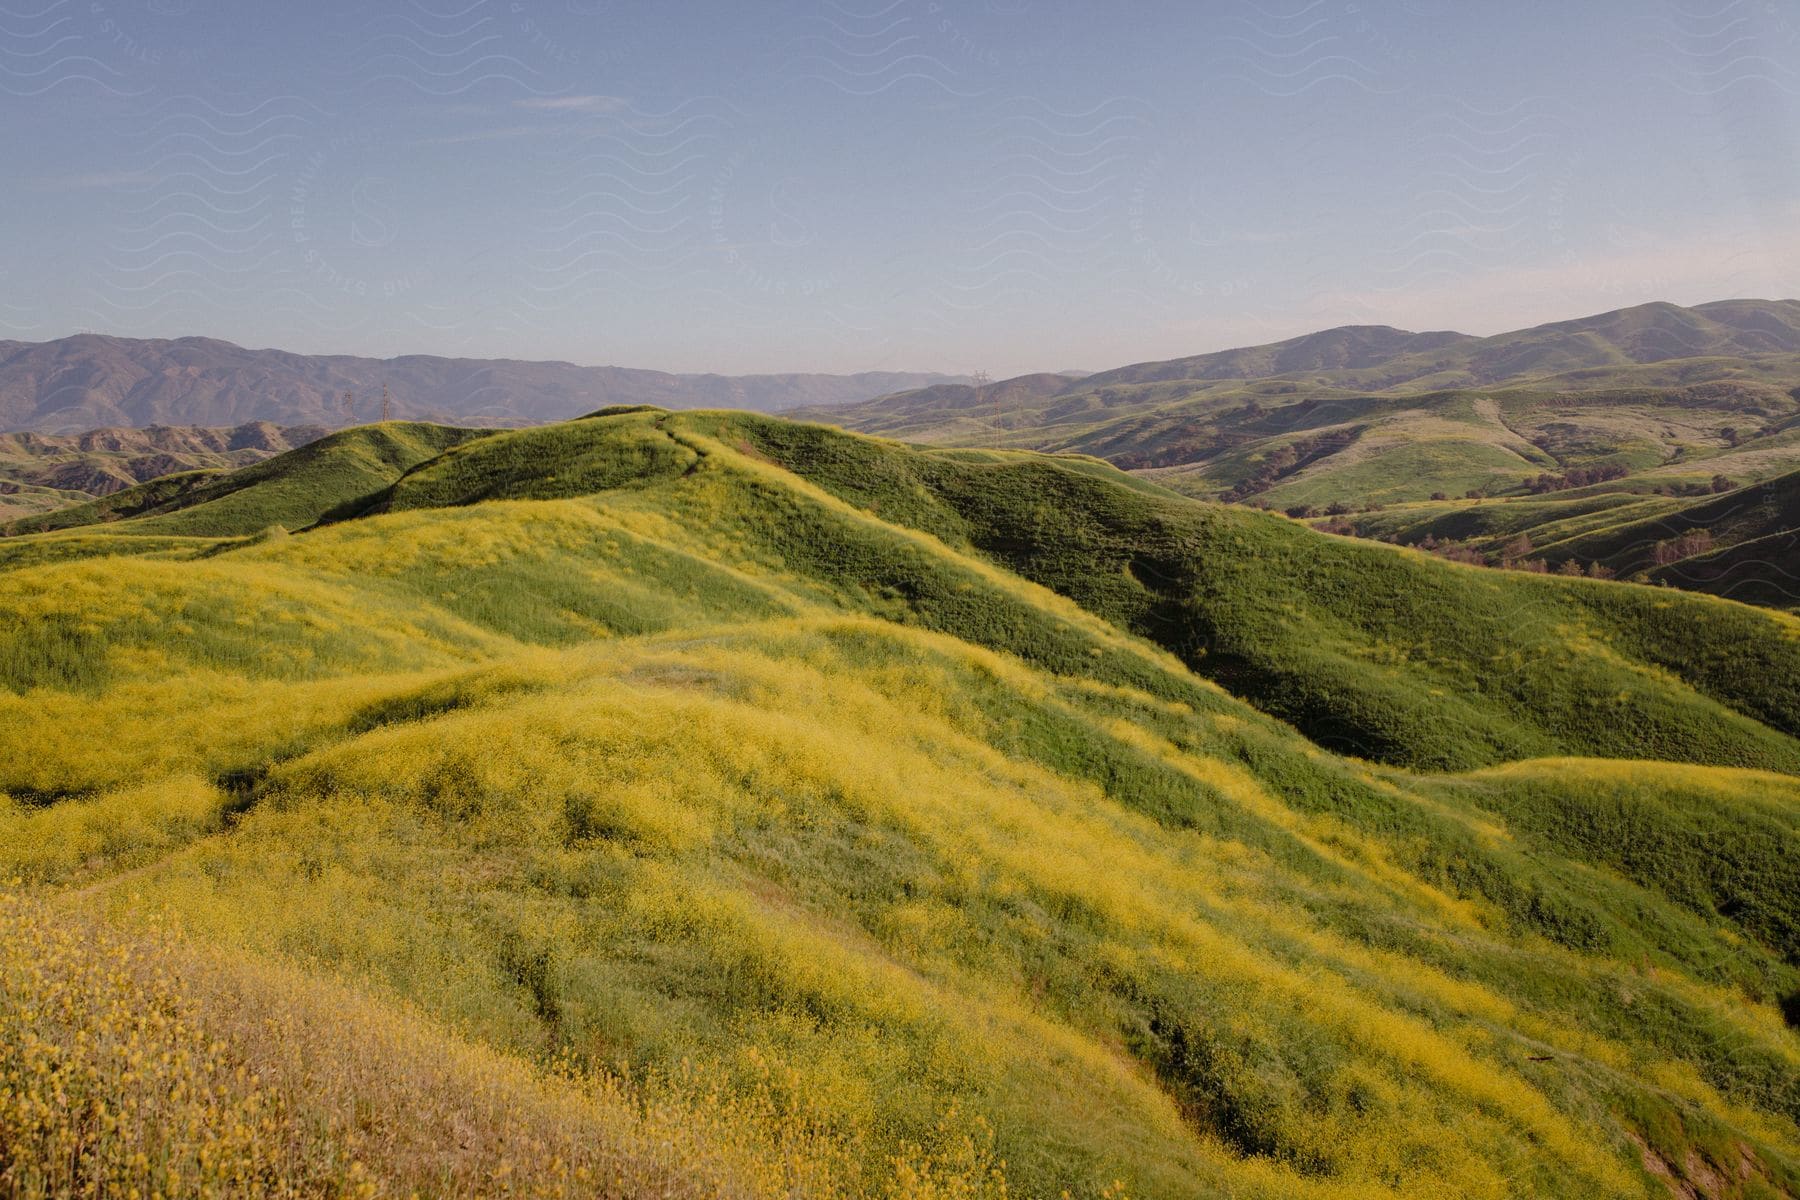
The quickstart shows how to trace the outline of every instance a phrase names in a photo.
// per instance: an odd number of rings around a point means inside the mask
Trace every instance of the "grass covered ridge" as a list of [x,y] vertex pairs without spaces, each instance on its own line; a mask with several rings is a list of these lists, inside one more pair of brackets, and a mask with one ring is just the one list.
[[1800,767],[1800,627],[1792,619],[1667,592],[1470,570],[1417,555],[1320,536],[1280,517],[1183,501],[1096,465],[1079,468],[1029,454],[911,451],[810,426],[732,419],[765,454],[869,511],[973,550],[1174,652],[1189,666],[1338,751],[1408,765],[1456,769],[1527,756],[1564,753],[1686,760],[1791,770]]
[[579,1194],[727,1197],[792,1193],[897,1200],[1005,1195],[1003,1177],[991,1157],[991,1134],[978,1122],[935,1130],[932,1145],[911,1147],[876,1176],[854,1151],[816,1124],[773,1069],[749,1088],[728,1094],[698,1070],[635,1080],[557,1062],[539,1070],[446,1032],[417,1010],[371,998],[283,966],[195,946],[159,929],[131,934],[7,894],[0,897],[0,1058],[0,1183],[9,1195],[137,1194],[373,1197],[391,1195],[562,1197]]
[[[778,421],[646,411],[484,437],[409,466],[345,514],[284,538],[196,529],[139,539],[132,522],[25,537],[0,564],[0,604],[17,617],[0,648],[0,872],[26,890],[3,904],[4,1021],[53,1047],[109,1112],[146,1094],[106,1056],[134,1027],[77,943],[100,938],[126,961],[173,962],[168,1004],[182,1015],[175,1075],[212,1086],[92,1150],[93,1176],[157,1187],[154,1162],[199,1169],[188,1121],[230,1130],[237,1066],[273,1054],[284,1109],[272,1136],[208,1151],[219,1167],[346,1191],[492,1193],[506,1161],[522,1194],[599,1191],[569,1171],[629,1166],[606,1194],[658,1194],[670,1170],[693,1194],[978,1195],[995,1193],[1164,1196],[1661,1196],[1647,1161],[1693,1177],[1729,1169],[1743,1195],[1800,1193],[1800,1043],[1783,1013],[1800,1005],[1791,670],[1800,642],[1780,617],[1698,597],[1679,598],[1720,632],[1680,659],[1654,590],[1485,574],[1176,498],[1088,460],[914,450]],[[1242,687],[1177,631],[1208,623],[1270,650],[1290,681],[1390,735],[1390,765],[1338,756],[1271,715],[1275,694]],[[1393,587],[1436,589],[1414,611],[1476,630],[1420,654],[1389,653],[1343,598]],[[1574,719],[1613,687],[1630,688],[1684,767],[1610,760],[1603,728]],[[1482,678],[1505,605],[1544,621],[1587,623],[1545,664],[1528,637],[1508,690]],[[0,1138],[0,1182],[62,1162],[79,1124]],[[439,1098],[464,1088],[507,1116],[446,1161]],[[1,1085],[43,1099],[42,1061],[0,1054]],[[297,1031],[290,1060],[258,1030],[271,1010]],[[1264,590],[1269,616],[1227,603],[1238,587]]]

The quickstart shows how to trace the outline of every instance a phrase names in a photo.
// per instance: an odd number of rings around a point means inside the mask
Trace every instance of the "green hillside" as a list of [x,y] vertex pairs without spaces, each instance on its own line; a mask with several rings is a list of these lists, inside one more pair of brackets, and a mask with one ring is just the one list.
[[[1332,527],[1407,541],[1452,539],[1497,561],[1504,539],[1527,533],[1553,567],[1572,558],[1632,576],[1671,564],[1654,560],[1654,522],[1687,507],[1683,501],[1782,478],[1800,467],[1800,302],[1732,301],[1686,309],[1657,304],[1485,338],[1352,326],[1265,346],[1129,367],[1086,377],[1030,376],[980,387],[942,386],[810,415],[840,427],[925,443],[1093,455],[1182,494],[1313,516],[1342,516]],[[1722,557],[1706,569],[1657,571],[1654,580],[1774,604],[1793,604],[1787,577],[1774,558],[1747,551]],[[1770,551],[1790,540],[1795,523],[1785,516],[1734,523],[1707,553],[1768,535]]]
[[952,419],[932,410],[922,421],[908,420],[910,397],[817,414],[836,425],[936,444],[978,445],[1094,454],[1191,496],[1247,500],[1277,507],[1342,503],[1356,509],[1444,496],[1527,494],[1535,480],[1585,468],[1614,467],[1649,487],[1704,484],[1725,471],[1746,482],[1791,470],[1800,462],[1800,403],[1790,393],[1800,367],[1785,385],[1724,379],[1678,387],[1592,387],[1563,391],[1534,386],[1396,394],[1351,392],[1337,386],[1241,382],[1157,383],[1058,397],[1036,410],[978,405]]
[[[1351,432],[1374,437],[1349,463],[1395,445],[1449,440],[1515,451],[1519,460],[1478,463],[1478,478],[1496,470],[1495,481],[1532,464],[1636,457],[1635,469],[1726,445],[1722,428],[1747,438],[1792,422],[1800,408],[1791,393],[1800,377],[1800,301],[1741,300],[1691,307],[1651,304],[1484,338],[1444,332],[1416,334],[1384,327],[1348,326],[1269,345],[1126,367],[1081,377],[1031,376],[980,386],[939,386],[807,415],[849,428],[937,444],[975,444],[1095,453],[1128,468],[1197,466],[1183,490],[1210,496],[1238,487],[1255,474],[1216,460],[1236,450],[1256,464],[1309,431]],[[1328,498],[1368,500],[1353,483]]]
[[1651,579],[1678,587],[1725,596],[1743,602],[1800,611],[1800,528],[1792,527],[1684,559],[1652,570]]
[[261,461],[324,435],[328,431],[316,426],[282,428],[266,422],[252,422],[228,429],[172,426],[97,429],[72,436],[28,432],[0,433],[0,525],[108,497],[137,485],[173,475],[236,469]]
[[975,551],[1177,654],[1187,666],[1338,751],[1400,764],[1451,769],[1537,754],[1605,754],[1795,769],[1792,736],[1769,736],[1760,721],[1787,735],[1800,728],[1800,676],[1777,623],[1755,612],[1658,592],[1474,571],[1414,555],[1319,536],[1283,518],[1241,509],[1191,503],[1098,466],[1076,470],[1063,461],[1001,453],[911,452],[791,423],[738,424],[757,449],[855,504]]
[[463,442],[486,436],[489,431],[400,422],[390,422],[338,431],[270,461],[230,473],[194,472],[156,479],[97,500],[10,523],[0,533],[17,534],[67,529],[132,518],[120,531],[136,535],[219,537],[241,536],[277,525],[290,529],[304,528],[328,517],[350,515],[410,469]]
[[1800,619],[1667,589],[1483,571],[1181,496],[1091,458],[916,448],[763,417],[629,409],[544,428],[484,434],[401,424],[353,430],[126,514],[0,540],[0,881],[0,1135],[0,1180],[101,1180],[174,1192],[279,1177],[322,1194],[837,1196],[1666,1196],[1674,1183],[1777,1198],[1800,1189]]
[[1312,334],[1277,344],[1122,368],[1083,379],[1088,387],[1184,380],[1302,378],[1376,390],[1407,389],[1417,392],[1502,384],[1510,380],[1564,376],[1577,372],[1601,373],[1678,360],[1732,359],[1800,353],[1800,301],[1730,300],[1687,308],[1665,303],[1653,303],[1483,338],[1447,332],[1410,333],[1385,327],[1353,326]]
[[1775,607],[1800,606],[1800,578],[1790,553],[1800,527],[1800,472],[1792,472],[1763,482],[1696,499],[1586,489],[1570,498],[1513,499],[1470,504],[1406,505],[1347,519],[1356,534],[1415,546],[1429,539],[1442,544],[1460,544],[1496,560],[1527,538],[1532,555],[1554,569],[1571,562],[1584,567],[1597,563],[1620,577],[1637,578]]

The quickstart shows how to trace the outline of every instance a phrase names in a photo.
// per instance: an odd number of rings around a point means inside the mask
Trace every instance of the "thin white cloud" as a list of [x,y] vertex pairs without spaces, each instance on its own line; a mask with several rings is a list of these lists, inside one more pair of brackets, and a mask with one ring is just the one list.
[[617,111],[628,103],[624,98],[604,95],[568,95],[564,96],[523,98],[513,102],[515,107],[531,110],[564,113],[607,113]]
[[541,136],[546,132],[539,126],[511,126],[471,131],[463,133],[415,140],[414,145],[455,145]]
[[411,107],[413,112],[420,115],[433,117],[452,116],[492,116],[505,111],[507,106],[503,104],[467,102],[440,103],[418,104]]
[[105,190],[124,187],[147,186],[160,182],[159,177],[151,173],[142,171],[102,172],[39,177],[31,181],[31,186],[37,190],[53,191]]
[[1279,244],[1316,238],[1324,235],[1322,230],[1308,228],[1298,228],[1286,230],[1253,230],[1241,231],[1228,234],[1225,240],[1233,244],[1252,245]]

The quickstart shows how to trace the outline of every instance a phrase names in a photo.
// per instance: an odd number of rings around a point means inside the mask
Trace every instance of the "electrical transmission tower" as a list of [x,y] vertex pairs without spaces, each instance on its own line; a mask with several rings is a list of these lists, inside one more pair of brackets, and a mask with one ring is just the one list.
[[343,393],[341,403],[343,412],[347,422],[354,422],[354,394],[347,390]]
[[391,411],[391,404],[389,390],[387,384],[384,382],[382,390],[381,409],[381,421],[385,422],[390,419]]

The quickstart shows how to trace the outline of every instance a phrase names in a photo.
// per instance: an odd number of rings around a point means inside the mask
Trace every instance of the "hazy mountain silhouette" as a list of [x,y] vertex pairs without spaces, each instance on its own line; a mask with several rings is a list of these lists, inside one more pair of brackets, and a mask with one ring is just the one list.
[[[674,408],[719,407],[774,411],[803,406],[854,403],[892,392],[952,381],[955,377],[927,373],[873,372],[860,374],[686,375],[613,367],[583,367],[568,363],[408,356],[385,360],[247,349],[215,339],[141,340],[89,334],[42,343],[0,342],[0,430],[76,431],[105,426],[191,425],[232,426],[256,420],[285,425],[342,425],[380,418],[382,385],[388,386],[394,418],[453,420],[464,424],[519,425],[561,419],[617,403],[651,403]],[[347,414],[342,400],[347,391],[355,405]]]

